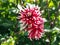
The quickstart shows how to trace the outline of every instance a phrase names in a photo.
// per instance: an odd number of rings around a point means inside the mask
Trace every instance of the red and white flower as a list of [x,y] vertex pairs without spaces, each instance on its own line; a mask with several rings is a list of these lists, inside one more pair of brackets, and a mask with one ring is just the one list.
[[28,35],[30,39],[37,39],[41,38],[42,35],[44,31],[43,32],[44,28],[44,23],[43,19],[41,15],[41,13],[37,6],[31,8],[30,7],[28,8],[23,9],[25,10],[21,10],[20,15],[21,13],[20,21],[22,21],[22,23],[25,23],[29,26],[25,28],[28,32]]

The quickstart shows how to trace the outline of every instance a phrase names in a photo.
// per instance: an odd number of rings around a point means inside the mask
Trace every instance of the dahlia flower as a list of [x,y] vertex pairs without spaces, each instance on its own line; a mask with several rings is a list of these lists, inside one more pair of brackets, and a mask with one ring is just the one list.
[[20,16],[20,21],[23,21],[21,22],[27,24],[27,25],[26,29],[25,27],[26,31],[28,31],[28,38],[33,39],[37,39],[41,38],[44,31],[43,32],[44,28],[44,23],[43,19],[41,15],[41,11],[39,10],[37,6],[34,7],[24,8],[25,9],[20,11],[21,18]]

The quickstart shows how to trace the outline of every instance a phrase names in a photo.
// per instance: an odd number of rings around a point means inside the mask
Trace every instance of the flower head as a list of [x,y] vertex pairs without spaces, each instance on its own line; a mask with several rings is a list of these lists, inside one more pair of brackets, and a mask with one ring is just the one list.
[[28,32],[28,35],[30,39],[37,39],[41,38],[42,34],[44,31],[43,32],[44,27],[44,23],[43,19],[41,15],[41,13],[37,6],[29,8],[25,8],[23,11],[22,9],[20,13],[21,15],[21,19],[22,23],[25,23],[29,26],[25,28]]

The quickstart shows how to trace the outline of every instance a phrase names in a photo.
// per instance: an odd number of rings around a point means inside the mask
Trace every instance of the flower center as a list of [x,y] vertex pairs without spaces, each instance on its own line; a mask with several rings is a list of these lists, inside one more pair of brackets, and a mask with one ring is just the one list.
[[29,11],[27,14],[28,17],[31,17],[31,13]]

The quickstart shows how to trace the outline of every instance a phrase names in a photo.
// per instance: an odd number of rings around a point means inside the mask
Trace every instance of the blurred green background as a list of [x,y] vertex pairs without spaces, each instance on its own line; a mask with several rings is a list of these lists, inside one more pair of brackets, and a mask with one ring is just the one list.
[[[0,45],[60,45],[60,0],[0,0]],[[44,25],[44,32],[45,30],[43,37],[41,39],[37,40],[32,40],[31,42],[31,40],[27,38],[27,32],[25,32],[21,30],[20,31],[21,27],[20,24],[22,24],[17,22],[19,22],[17,18],[19,16],[18,11],[19,13],[19,10],[17,6],[18,4],[24,6],[26,6],[27,3],[29,3],[37,5],[42,9],[40,9],[43,13],[42,12],[42,17],[45,18],[46,21]]]

